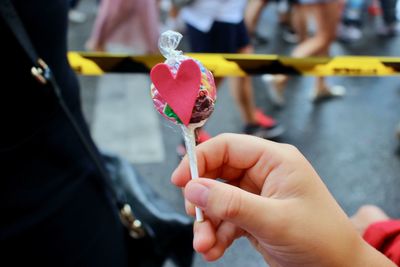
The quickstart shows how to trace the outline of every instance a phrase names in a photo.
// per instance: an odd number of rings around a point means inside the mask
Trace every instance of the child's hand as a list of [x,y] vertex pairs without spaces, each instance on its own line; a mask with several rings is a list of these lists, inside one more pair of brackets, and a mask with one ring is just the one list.
[[[195,224],[194,248],[209,261],[219,259],[236,238],[246,236],[271,266],[383,266],[391,262],[367,245],[357,233],[345,214],[331,195],[313,168],[297,149],[289,145],[280,144],[249,136],[229,134],[224,134],[199,145],[197,149],[199,176],[212,179],[201,178],[190,182],[189,162],[186,156],[172,175],[172,182],[178,186],[185,187],[185,198],[203,210],[207,218],[205,222]],[[189,214],[194,215],[193,204],[186,205]],[[224,179],[226,183],[215,181],[216,178]]]

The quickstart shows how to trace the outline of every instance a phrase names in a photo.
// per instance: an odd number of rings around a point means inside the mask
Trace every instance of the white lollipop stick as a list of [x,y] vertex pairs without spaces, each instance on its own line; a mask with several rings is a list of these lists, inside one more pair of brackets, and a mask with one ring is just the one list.
[[[190,170],[191,174],[191,179],[194,179],[199,178],[197,163],[197,159],[195,151],[196,142],[195,139],[195,128],[198,128],[198,125],[190,125],[187,127],[184,125],[182,125],[183,134],[186,148],[189,159]],[[204,217],[202,212],[200,208],[196,207],[195,206],[196,218],[196,222],[200,222],[204,221]]]

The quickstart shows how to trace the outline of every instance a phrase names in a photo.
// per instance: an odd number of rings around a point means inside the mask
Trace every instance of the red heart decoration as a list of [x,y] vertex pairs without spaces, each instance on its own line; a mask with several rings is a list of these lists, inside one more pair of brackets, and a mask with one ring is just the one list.
[[173,74],[167,64],[163,63],[157,64],[151,71],[150,75],[151,79],[161,96],[172,109],[186,127],[189,123],[191,118],[192,112],[199,90],[201,83],[201,71],[199,65],[193,60],[189,59],[182,62],[179,67],[175,76]]

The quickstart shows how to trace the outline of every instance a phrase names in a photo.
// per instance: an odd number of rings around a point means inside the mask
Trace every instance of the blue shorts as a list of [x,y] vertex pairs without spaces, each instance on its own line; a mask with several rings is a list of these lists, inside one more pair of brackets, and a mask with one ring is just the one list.
[[245,25],[243,20],[238,24],[215,21],[212,26],[209,32],[204,32],[200,31],[194,27],[187,23],[187,32],[192,52],[209,53],[237,53],[240,49],[245,47],[250,44],[248,33]]

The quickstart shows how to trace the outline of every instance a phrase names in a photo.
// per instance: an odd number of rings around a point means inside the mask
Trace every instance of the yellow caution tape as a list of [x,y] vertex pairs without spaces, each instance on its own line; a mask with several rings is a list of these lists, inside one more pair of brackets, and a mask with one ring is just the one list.
[[[258,75],[269,73],[274,74],[304,75],[313,76],[379,76],[400,75],[400,58],[390,57],[350,56],[341,56],[329,58],[319,58],[315,57],[303,58],[295,58],[275,55],[241,54],[210,54],[188,53],[187,55],[199,60],[207,68],[212,71],[215,77]],[[68,57],[71,66],[78,74],[85,75],[102,75],[106,73],[148,73],[154,65],[165,60],[161,55],[135,55],[99,53],[75,52],[69,52]]]
[[395,70],[392,67],[386,66],[377,58],[369,57],[353,57],[349,56],[347,57],[340,57],[334,58],[326,64],[317,65],[311,70],[311,74],[316,73],[320,74],[322,76],[334,75],[336,76],[340,75],[351,76],[379,76],[392,75],[396,74]]
[[100,75],[104,74],[104,71],[93,61],[89,59],[82,57],[79,53],[75,53],[71,52],[69,53],[68,54],[68,59],[71,66],[76,72],[85,75]]

